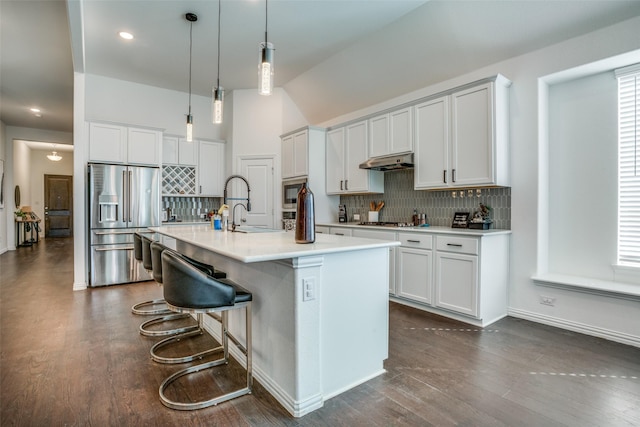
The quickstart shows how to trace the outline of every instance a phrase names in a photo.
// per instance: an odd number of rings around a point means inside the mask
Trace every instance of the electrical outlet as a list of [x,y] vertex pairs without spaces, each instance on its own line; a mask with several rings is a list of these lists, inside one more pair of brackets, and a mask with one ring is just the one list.
[[546,296],[540,295],[540,304],[550,306],[554,306],[555,304],[555,298],[553,297]]
[[314,300],[316,291],[315,286],[315,280],[312,278],[306,278],[304,279],[303,280],[303,301],[307,301]]

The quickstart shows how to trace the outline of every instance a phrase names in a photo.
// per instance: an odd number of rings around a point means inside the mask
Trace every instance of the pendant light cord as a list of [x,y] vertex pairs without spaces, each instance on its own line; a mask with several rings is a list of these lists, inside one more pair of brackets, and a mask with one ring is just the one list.
[[189,61],[189,115],[191,115],[191,97],[192,77],[192,31],[193,23],[194,22],[190,21],[190,40]]
[[221,23],[221,0],[218,0],[218,48],[217,57],[218,55],[217,62],[217,86],[219,90],[220,85],[219,81],[220,81],[220,45]]
[[268,41],[267,33],[268,23],[268,0],[265,0],[265,47]]

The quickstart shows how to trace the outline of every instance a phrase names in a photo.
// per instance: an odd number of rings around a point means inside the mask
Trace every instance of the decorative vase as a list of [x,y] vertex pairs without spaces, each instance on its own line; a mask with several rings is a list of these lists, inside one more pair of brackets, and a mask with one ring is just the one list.
[[315,223],[314,200],[313,194],[304,182],[297,195],[296,220],[295,239],[296,243],[313,243],[315,240]]

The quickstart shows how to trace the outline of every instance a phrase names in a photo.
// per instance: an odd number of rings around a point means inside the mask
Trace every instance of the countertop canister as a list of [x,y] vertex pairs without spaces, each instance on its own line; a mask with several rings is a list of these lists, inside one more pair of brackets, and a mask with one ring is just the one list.
[[296,243],[313,243],[315,240],[315,223],[314,200],[313,194],[306,184],[308,183],[303,183],[301,188],[297,194],[296,220],[295,239]]

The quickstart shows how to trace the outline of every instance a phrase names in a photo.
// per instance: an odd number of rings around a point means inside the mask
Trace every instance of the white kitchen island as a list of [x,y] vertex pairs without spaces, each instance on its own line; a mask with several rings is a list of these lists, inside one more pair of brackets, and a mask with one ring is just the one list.
[[[253,368],[255,377],[292,415],[299,417],[321,407],[324,401],[356,386],[384,372],[383,362],[388,356],[388,304],[389,246],[398,246],[398,242],[318,234],[314,244],[296,244],[292,232],[247,233],[213,230],[208,225],[192,226],[157,226],[150,229],[161,234],[166,244],[180,252],[226,272],[228,277],[253,293]],[[237,336],[243,336],[244,320],[241,313],[230,313],[230,328]],[[219,334],[218,326],[207,327],[215,337]]]

